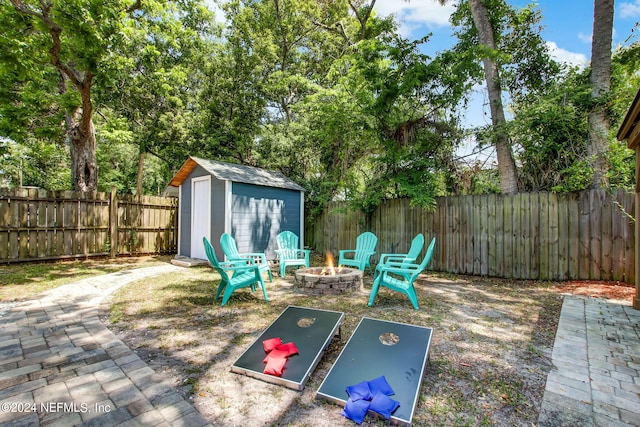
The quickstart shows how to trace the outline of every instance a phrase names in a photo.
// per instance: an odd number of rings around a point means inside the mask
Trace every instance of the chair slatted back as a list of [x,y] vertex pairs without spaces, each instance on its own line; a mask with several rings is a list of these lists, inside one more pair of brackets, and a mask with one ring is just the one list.
[[412,282],[425,270],[429,263],[433,255],[435,247],[436,239],[434,236],[431,241],[428,247],[424,257],[417,270],[417,271],[412,274],[410,281]]
[[371,252],[375,252],[375,247],[376,249],[378,239],[376,235],[370,232],[364,232],[357,237],[356,242],[356,247],[354,257],[354,259],[359,260],[367,259],[371,256]]
[[298,254],[299,246],[299,240],[298,236],[294,233],[290,231],[284,231],[277,236],[277,244],[278,248],[281,252],[285,259],[290,259],[297,258]]
[[203,237],[203,241],[205,249],[206,254],[209,262],[214,269],[220,274],[223,280],[229,281],[229,278],[226,272],[222,269],[215,253],[215,251],[209,240],[205,237]]
[[[407,254],[407,258],[410,259],[417,260],[421,253],[424,245],[424,238],[423,234],[419,233],[413,240],[409,250]],[[407,262],[412,262],[411,260]]]
[[220,240],[220,244],[223,251],[228,259],[236,259],[241,258],[240,254],[237,248],[237,244],[235,240],[231,235],[227,233],[222,233]]

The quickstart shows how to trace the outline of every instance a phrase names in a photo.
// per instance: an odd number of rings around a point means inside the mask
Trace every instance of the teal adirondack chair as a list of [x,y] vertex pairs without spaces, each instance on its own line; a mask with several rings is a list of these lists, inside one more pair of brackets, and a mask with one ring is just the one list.
[[228,261],[235,263],[235,261],[243,261],[247,263],[257,265],[261,273],[267,272],[270,281],[272,282],[272,275],[265,253],[239,253],[235,239],[229,233],[222,233],[220,240],[220,245]]
[[291,266],[299,267],[302,266],[309,267],[310,250],[300,249],[298,236],[294,233],[290,231],[284,231],[277,235],[276,240],[278,249],[274,251],[278,255],[280,267],[280,278],[285,276],[286,267]]
[[356,242],[356,250],[339,250],[339,257],[338,266],[350,266],[355,267],[363,271],[368,267],[370,272],[372,272],[370,261],[371,256],[375,254],[375,250],[378,239],[372,232],[364,232],[357,237]]
[[436,239],[433,238],[428,247],[424,259],[420,264],[408,263],[396,263],[390,262],[380,268],[380,273],[374,281],[369,299],[368,306],[372,306],[381,286],[386,287],[392,290],[405,294],[409,299],[416,311],[419,307],[418,301],[414,286],[414,282],[421,273],[425,270],[433,255]]
[[415,263],[423,248],[425,240],[423,234],[420,233],[415,236],[407,253],[403,254],[398,253],[390,254],[382,254],[376,267],[374,275],[374,281],[386,263]]
[[222,299],[221,306],[225,305],[234,291],[246,287],[250,287],[254,292],[256,283],[261,287],[265,301],[269,301],[267,296],[266,287],[259,269],[257,265],[235,262],[219,262],[215,254],[213,247],[207,238],[203,236],[203,241],[206,254],[210,264],[221,275],[221,281],[217,289],[215,296],[216,301],[224,288],[224,294]]

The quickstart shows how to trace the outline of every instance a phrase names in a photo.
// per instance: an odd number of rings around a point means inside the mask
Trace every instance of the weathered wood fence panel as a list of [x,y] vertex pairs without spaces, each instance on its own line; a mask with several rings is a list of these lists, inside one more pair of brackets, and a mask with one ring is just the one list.
[[524,279],[563,280],[612,280],[635,284],[634,229],[635,208],[634,194],[618,190],[611,193],[599,189],[577,193],[562,194],[544,193],[527,193],[510,196],[494,195],[457,196],[438,198],[434,210],[428,211],[419,207],[411,207],[406,199],[393,200],[383,203],[368,217],[361,213],[348,211],[344,202],[331,202],[323,214],[307,225],[306,244],[321,252],[332,251],[335,255],[339,249],[353,249],[357,235],[365,231],[371,231],[379,237],[378,254],[406,252],[414,236],[421,231],[427,242],[436,237],[436,250],[429,269],[454,273]]
[[174,253],[177,248],[177,199],[164,197],[120,195],[114,193],[87,193],[67,191],[51,191],[21,188],[17,189],[0,189],[0,262],[12,262],[33,260],[73,258],[79,257]]

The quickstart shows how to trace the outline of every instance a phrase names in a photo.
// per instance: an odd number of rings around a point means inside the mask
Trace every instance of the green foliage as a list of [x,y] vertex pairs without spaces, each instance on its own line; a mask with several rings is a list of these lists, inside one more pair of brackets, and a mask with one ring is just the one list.
[[72,189],[70,171],[66,165],[69,155],[68,151],[65,147],[54,143],[50,143],[43,139],[30,139],[23,144],[18,144],[10,140],[6,140],[0,143],[3,148],[4,154],[0,156],[0,185],[12,188],[19,186],[30,186],[55,190],[67,190]]
[[616,49],[613,54],[612,59],[612,68],[611,93],[608,99],[609,103],[608,108],[613,128],[617,127],[621,123],[637,92],[640,87],[640,74],[638,71],[640,68],[640,40],[626,47]]
[[541,35],[542,28],[541,24],[542,18],[540,10],[530,5],[520,10],[509,10],[508,14],[509,24],[502,39],[502,51],[508,56],[508,62],[503,66],[501,78],[513,102],[530,102],[537,96],[552,87],[557,78],[562,75],[564,66],[551,59],[548,48]]
[[[332,200],[347,200],[352,208],[370,212],[387,198],[408,197],[416,204],[430,206],[441,195],[499,192],[497,171],[479,166],[459,166],[453,152],[463,136],[457,114],[466,104],[472,88],[484,79],[480,58],[487,55],[501,64],[501,85],[508,93],[514,119],[506,126],[516,153],[522,187],[529,191],[576,191],[589,186],[587,114],[592,108],[587,70],[566,70],[551,60],[540,30],[541,11],[532,5],[518,10],[503,0],[485,0],[499,48],[489,52],[479,46],[467,1],[460,2],[452,18],[458,40],[453,48],[431,59],[420,52],[429,39],[411,41],[399,36],[394,19],[375,16],[369,0],[340,1],[294,0],[267,1],[231,0],[222,4],[227,26],[218,26],[202,0],[186,0],[178,2],[144,1],[130,12],[133,1],[57,0],[50,3],[65,31],[60,55],[78,70],[94,73],[92,92],[100,191],[135,192],[139,154],[144,154],[143,193],[157,195],[189,154],[280,170],[307,188],[306,204],[312,216]],[[51,38],[40,22],[18,13],[8,2],[0,2],[0,125],[0,177],[5,185],[18,185],[19,170],[24,184],[53,189],[71,189],[65,115],[79,106],[80,96],[71,86],[60,86],[60,73],[50,65]],[[614,133],[640,85],[638,43],[615,52],[611,93],[598,101],[606,105],[612,124],[609,179],[612,185],[630,189],[635,179],[634,153],[615,141]],[[479,142],[493,141],[494,133],[489,129],[475,129]]]
[[46,49],[50,48],[51,43],[48,34],[41,32],[28,17],[16,13],[11,5],[3,1],[0,5],[0,25],[3,29],[0,39],[0,135],[19,142],[32,138],[45,138],[51,142],[62,140],[64,133],[64,111],[61,107],[67,103],[59,93],[58,86],[59,73],[47,65],[49,61]]
[[[530,6],[520,9],[511,8],[504,0],[484,1],[494,30],[497,50],[492,52],[478,50],[477,32],[473,24],[468,2],[461,2],[451,20],[457,27],[458,44],[442,57],[450,62],[455,60],[463,76],[471,81],[480,82],[479,59],[484,55],[488,55],[500,64],[502,88],[508,91],[513,117],[506,129],[510,136],[519,167],[520,188],[524,191],[578,191],[589,187],[592,174],[588,152],[589,145],[587,115],[594,107],[589,80],[589,70],[570,70],[550,59],[548,49],[540,34],[541,13],[537,7]],[[613,130],[624,115],[638,88],[638,47],[632,45],[615,53],[613,64],[612,92],[597,101],[606,106]],[[611,185],[629,188],[630,177],[635,175],[633,168],[633,153],[620,147],[611,134],[608,158],[612,169],[609,173]],[[472,168],[460,173],[461,185],[468,190],[479,170]],[[480,129],[478,133],[480,143],[493,140],[494,132],[490,129]]]
[[[454,194],[499,194],[501,190],[498,174],[496,168],[484,168],[478,161],[469,166],[462,166],[457,172],[455,178],[456,191],[452,192]],[[446,194],[451,194],[451,192]]]
[[[105,110],[105,117],[97,121],[97,159],[101,178],[98,191],[109,192],[114,186],[120,194],[135,194],[137,182],[139,147],[136,143],[135,133],[128,129],[128,121],[123,118],[112,117],[109,110]],[[161,194],[167,184],[167,178],[170,174],[167,163],[154,156],[146,155],[143,173],[143,194],[150,194],[157,195]]]
[[[126,119],[125,125],[120,121],[117,126],[134,137],[133,141],[118,140],[107,155],[112,158],[114,147],[123,149],[111,159],[102,156],[100,173],[107,181],[100,188],[111,185],[120,174],[126,182],[129,173],[109,168],[127,163],[114,160],[133,157],[128,144],[134,143],[140,152],[150,152],[165,158],[171,166],[179,165],[189,151],[187,145],[193,140],[192,129],[197,119],[194,112],[196,106],[195,95],[203,78],[200,71],[210,50],[212,16],[201,0],[187,0],[179,2],[146,1],[137,3],[121,0],[107,2],[90,0],[43,2],[20,2],[18,9],[4,2],[0,5],[0,26],[9,30],[3,34],[0,67],[0,133],[22,145],[31,139],[43,139],[48,144],[63,144],[71,116],[84,103],[91,102],[95,111],[103,111],[114,120]],[[47,19],[60,29],[59,46],[54,45]],[[84,100],[80,99],[80,88],[89,86],[91,92]],[[52,67],[50,52],[57,51],[58,67]],[[169,167],[165,167],[163,180],[169,180]],[[106,128],[103,137],[111,131]]]
[[610,137],[611,140],[607,157],[609,164],[608,176],[611,188],[621,188],[630,191],[634,191],[636,180],[636,166],[635,168],[636,156],[635,151],[627,148],[626,143],[618,141]]
[[537,98],[535,103],[523,102],[515,105],[515,117],[510,126],[510,131],[518,147],[518,158],[521,165],[520,175],[523,186],[527,191],[576,191],[586,188],[589,184],[590,169],[585,161],[588,147],[588,135],[587,114],[590,103],[590,87],[584,75],[571,72],[564,80],[559,82],[556,86]]
[[259,132],[260,124],[265,112],[266,102],[263,91],[263,65],[246,33],[251,30],[247,27],[255,21],[243,21],[244,16],[237,16],[240,12],[231,6],[240,6],[234,3],[227,5],[227,16],[234,24],[225,33],[226,43],[216,46],[215,50],[204,66],[204,76],[202,90],[198,97],[198,102],[201,107],[195,132],[200,143],[192,147],[200,156],[242,163],[255,163],[254,143]]
[[[107,78],[98,89],[98,98],[108,112],[110,121],[116,120],[123,132],[127,132],[127,140],[117,140],[124,147],[133,144],[140,153],[150,153],[166,161],[164,181],[168,183],[170,170],[176,170],[187,156],[195,145],[197,125],[200,119],[197,97],[205,79],[205,64],[212,53],[213,43],[209,40],[215,31],[211,14],[199,0],[189,0],[175,3],[145,3],[145,7],[126,19],[126,37],[110,51]],[[153,188],[152,193],[157,194],[158,184],[149,182],[144,184],[147,189]],[[137,153],[130,153],[126,155],[137,158]],[[106,121],[105,126],[114,127]]]
[[538,93],[552,83],[562,69],[561,65],[551,59],[545,42],[541,36],[542,27],[541,23],[542,17],[539,7],[530,4],[520,9],[513,7],[503,0],[483,1],[493,28],[496,47],[496,51],[487,51],[486,47],[480,45],[468,2],[460,2],[451,19],[458,41],[452,49],[443,55],[449,63],[454,62],[457,73],[453,74],[460,80],[459,85],[470,80],[479,83],[485,77],[479,60],[486,56],[493,59],[500,65],[501,84],[513,100],[525,99]]
[[623,188],[633,191],[636,180],[636,152],[625,147],[627,145],[616,140],[616,135],[619,127],[640,87],[640,48],[640,42],[636,42],[624,48],[620,48],[615,51],[612,58],[612,72],[611,93],[609,97],[608,111],[611,122],[609,150],[607,154],[609,165],[608,176],[611,188]]
[[213,66],[217,78],[211,80],[205,94],[211,99],[205,119],[208,152],[242,162],[256,164],[283,171],[307,188],[307,206],[314,212],[336,197],[362,201],[365,193],[373,191],[370,158],[382,155],[386,150],[384,142],[395,129],[413,118],[417,121],[426,109],[417,100],[426,93],[425,58],[417,54],[416,45],[396,38],[392,20],[370,17],[367,2],[353,2],[350,15],[346,2],[318,2],[307,0],[291,0],[278,3],[278,8],[271,2],[232,1],[224,6],[231,24],[225,36],[228,42]]
[[[520,175],[525,189],[531,191],[551,191],[562,192],[583,190],[589,187],[592,174],[588,152],[588,128],[587,117],[593,106],[588,70],[571,70],[561,75],[539,94],[514,104],[515,117],[511,124],[510,131],[518,147],[518,158],[521,164]],[[637,54],[639,46],[635,44],[615,52],[613,57],[612,88],[610,94],[599,101],[605,102],[612,126],[607,157],[610,165],[609,178],[611,187],[632,189],[635,181],[635,154],[614,138],[617,129],[637,91],[640,79],[636,72],[640,60]]]

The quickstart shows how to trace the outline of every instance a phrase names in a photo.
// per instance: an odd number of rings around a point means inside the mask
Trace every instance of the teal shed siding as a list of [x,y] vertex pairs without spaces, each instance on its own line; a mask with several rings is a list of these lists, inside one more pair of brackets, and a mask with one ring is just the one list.
[[291,231],[302,237],[301,221],[302,201],[299,191],[239,183],[232,183],[231,224],[230,234],[236,239],[240,252],[264,252],[269,259],[275,259],[276,237],[281,231]]

